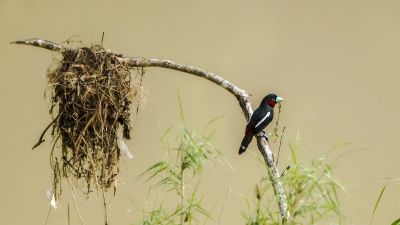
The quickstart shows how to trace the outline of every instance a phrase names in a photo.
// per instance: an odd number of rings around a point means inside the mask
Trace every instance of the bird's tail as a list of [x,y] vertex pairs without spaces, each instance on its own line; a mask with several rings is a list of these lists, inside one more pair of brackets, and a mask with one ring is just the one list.
[[245,152],[248,146],[251,142],[253,138],[253,135],[250,133],[246,133],[241,143],[240,149],[239,150],[239,154],[241,154]]

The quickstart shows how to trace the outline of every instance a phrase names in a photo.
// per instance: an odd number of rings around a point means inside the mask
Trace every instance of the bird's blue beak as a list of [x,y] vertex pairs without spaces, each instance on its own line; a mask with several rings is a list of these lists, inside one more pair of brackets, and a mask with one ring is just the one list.
[[281,97],[277,96],[276,98],[276,102],[279,103],[283,101],[284,99]]

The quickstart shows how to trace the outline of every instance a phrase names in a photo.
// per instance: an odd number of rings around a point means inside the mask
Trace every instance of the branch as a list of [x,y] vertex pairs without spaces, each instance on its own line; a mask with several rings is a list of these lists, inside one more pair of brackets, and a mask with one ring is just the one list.
[[262,135],[257,135],[257,145],[268,167],[268,172],[269,178],[273,187],[275,195],[277,199],[279,206],[280,213],[282,220],[282,224],[286,224],[286,223],[290,216],[290,212],[288,211],[286,194],[285,193],[282,183],[280,174],[274,162],[274,157],[272,152],[269,148],[268,144],[264,136]]
[[64,47],[61,45],[57,44],[53,42],[48,41],[36,38],[32,38],[34,39],[26,39],[28,40],[10,42],[10,44],[17,44],[30,45],[54,51],[59,51]]
[[253,111],[251,107],[249,96],[246,92],[230,82],[219,76],[213,73],[204,70],[200,68],[188,65],[176,63],[172,61],[168,60],[158,59],[134,58],[122,58],[122,60],[126,62],[129,66],[134,67],[160,67],[175,70],[194,75],[204,78],[222,87],[228,91],[236,97],[238,101],[247,120],[249,119]]
[[[248,93],[244,90],[221,77],[215,74],[194,66],[176,63],[169,60],[140,58],[142,57],[135,58],[119,56],[120,61],[125,63],[131,67],[160,67],[179,71],[197,76],[208,80],[222,87],[236,97],[243,112],[246,119],[248,120],[253,112]],[[286,224],[290,216],[287,205],[287,198],[280,177],[279,171],[274,163],[274,159],[272,151],[271,151],[265,138],[261,135],[256,135],[258,148],[263,157],[268,169],[269,178],[273,187],[278,203],[282,224]],[[49,41],[35,38],[22,41],[10,42],[13,44],[17,44],[30,45],[54,51],[60,51],[63,49],[67,49],[63,46]]]

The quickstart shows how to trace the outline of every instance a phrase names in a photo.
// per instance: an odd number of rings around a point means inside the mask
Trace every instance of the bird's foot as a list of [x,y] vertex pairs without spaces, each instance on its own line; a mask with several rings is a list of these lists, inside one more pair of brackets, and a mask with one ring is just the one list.
[[261,135],[260,136],[265,138],[268,143],[269,141],[269,139],[266,133],[264,132],[266,131],[261,131]]

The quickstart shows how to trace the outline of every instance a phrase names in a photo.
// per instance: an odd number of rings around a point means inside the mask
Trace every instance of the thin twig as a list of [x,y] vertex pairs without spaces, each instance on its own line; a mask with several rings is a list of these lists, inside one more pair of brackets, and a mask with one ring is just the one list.
[[107,205],[105,197],[104,189],[102,189],[103,202],[104,206],[104,215],[105,213],[104,217],[105,225],[108,225],[108,218]]
[[30,45],[46,49],[54,51],[59,51],[64,47],[61,45],[57,44],[53,42],[48,41],[37,38],[32,38],[34,39],[26,39],[28,40],[10,42],[10,44],[17,44]]
[[50,215],[52,207],[51,205],[50,207],[45,221],[45,225],[47,225]]
[[43,139],[45,134],[47,131],[56,120],[58,119],[59,115],[57,115],[57,116],[44,130],[40,136],[38,142],[32,147],[32,151],[33,150],[37,147],[44,142],[45,142],[45,139]]
[[289,172],[290,167],[291,168],[289,164],[285,169],[280,176],[280,177],[284,177],[286,174],[288,170]]
[[[138,111],[139,111],[140,103],[140,93],[138,93],[138,98],[137,105],[135,110],[135,114],[133,115],[136,115],[133,123],[132,129],[133,131],[136,124]],[[143,79],[144,75],[144,70],[142,66],[140,69],[141,70],[139,75],[140,77],[139,84],[139,88],[143,87],[142,86]],[[140,92],[140,89],[139,90]]]
[[181,217],[181,225],[184,225],[186,216],[185,207],[185,187],[184,170],[184,153],[182,149],[179,151],[181,151],[180,156],[181,154],[181,162],[182,164],[180,170],[180,176],[181,188],[180,192],[181,198],[181,208],[183,209]]
[[224,201],[222,206],[221,209],[218,221],[218,225],[220,225],[221,224],[222,216],[227,200],[229,195],[231,191],[231,187],[229,187],[225,195]]
[[78,207],[77,204],[74,193],[69,177],[67,177],[67,181],[69,186],[69,188],[74,204],[76,210],[79,218],[80,220],[81,225],[84,225],[83,220],[82,218]]
[[275,127],[273,131],[274,133],[274,142],[275,144],[279,136],[278,133],[280,119],[282,104],[281,105],[279,102],[278,107],[277,119],[275,123]]
[[70,206],[68,202],[67,209],[67,217],[68,225],[70,225]]
[[278,151],[277,158],[275,164],[276,167],[278,165],[280,153],[282,142],[283,137],[285,130],[286,127],[284,126],[280,137],[280,141]]
[[103,45],[104,38],[105,32],[104,31],[102,32],[101,45]]

